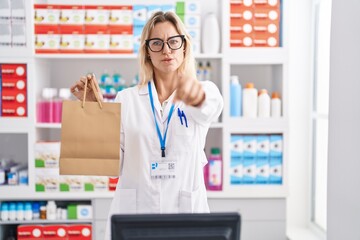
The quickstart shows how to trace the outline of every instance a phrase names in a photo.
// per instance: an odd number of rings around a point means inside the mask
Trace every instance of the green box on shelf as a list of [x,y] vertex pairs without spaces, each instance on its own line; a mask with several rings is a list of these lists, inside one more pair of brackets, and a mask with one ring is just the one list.
[[43,159],[40,159],[36,158],[35,161],[35,168],[44,168],[45,167],[45,163]]
[[90,183],[85,183],[84,186],[84,190],[87,192],[93,192],[94,190],[94,184]]
[[67,207],[67,218],[70,219],[77,219],[77,205],[73,204],[69,204]]
[[45,192],[45,186],[42,184],[35,184],[35,191],[38,192]]
[[183,1],[181,2],[176,2],[176,10],[175,10],[177,15],[184,15],[185,13],[185,2]]
[[60,192],[69,192],[70,190],[70,188],[68,184],[64,183],[60,183]]

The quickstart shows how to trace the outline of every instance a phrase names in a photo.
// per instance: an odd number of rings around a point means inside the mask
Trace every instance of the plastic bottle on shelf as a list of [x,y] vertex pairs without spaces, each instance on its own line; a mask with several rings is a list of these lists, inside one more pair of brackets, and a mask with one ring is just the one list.
[[199,62],[198,64],[196,73],[198,81],[202,81],[204,80],[203,71],[204,73],[204,68],[202,62]]
[[71,97],[71,93],[69,88],[60,88],[59,91],[59,97],[55,99],[53,103],[54,107],[53,108],[54,110],[53,119],[55,123],[61,123],[62,111],[62,104],[64,100],[69,100]]
[[57,89],[53,88],[44,88],[42,91],[41,99],[37,101],[37,121],[40,123],[49,123],[53,122],[54,108],[53,101],[57,94]]
[[248,118],[256,118],[257,116],[257,107],[258,93],[256,88],[254,88],[254,84],[252,83],[247,83],[244,89],[243,90],[243,102],[242,100],[243,105],[242,109],[243,113],[243,117]]
[[104,69],[104,70],[100,78],[99,85],[100,90],[104,96],[107,94],[106,89],[106,84],[109,82],[111,82],[111,79],[109,74],[107,70],[108,69]]
[[207,60],[206,65],[204,68],[203,75],[203,80],[207,80],[211,81],[212,68],[210,62],[208,61]]
[[222,182],[222,170],[223,166],[222,159],[220,152],[220,148],[211,148],[211,154],[209,158],[208,181],[208,190],[213,191],[221,191],[223,183]]
[[46,206],[42,205],[41,207],[40,205],[40,219],[47,219],[47,210]]
[[46,206],[46,219],[49,220],[55,220],[56,218],[56,211],[57,205],[56,207],[55,201],[48,201],[47,205]]
[[204,19],[204,20],[201,39],[202,39],[202,52],[206,54],[215,54],[219,52],[220,44],[220,30],[217,18],[215,13],[211,12],[207,14],[206,15]]
[[262,89],[259,91],[258,102],[258,117],[263,118],[269,118],[270,116],[270,97],[266,89]]
[[11,221],[15,221],[16,219],[16,203],[14,202],[10,202],[9,205],[9,215],[8,219]]
[[24,220],[24,206],[23,202],[17,202],[16,215],[16,220],[20,221]]
[[8,221],[9,219],[9,204],[7,202],[3,202],[2,204],[1,202],[1,221]]
[[241,116],[242,100],[242,92],[241,87],[238,76],[234,75],[233,74],[230,78],[231,83],[230,84],[230,116],[232,117],[236,117]]
[[33,214],[32,210],[32,206],[30,202],[25,202],[24,207],[24,219],[28,221],[31,220],[32,220]]
[[271,117],[278,118],[276,117],[281,117],[281,100],[279,94],[277,92],[273,92],[272,94],[271,105]]
[[40,206],[39,202],[33,202],[32,205],[32,214],[33,214],[32,218],[35,219],[39,219],[40,217]]

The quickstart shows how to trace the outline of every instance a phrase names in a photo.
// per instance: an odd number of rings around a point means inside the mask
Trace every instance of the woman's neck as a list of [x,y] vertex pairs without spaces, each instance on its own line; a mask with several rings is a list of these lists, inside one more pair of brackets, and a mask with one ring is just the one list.
[[176,73],[171,73],[173,74],[156,74],[154,77],[154,81],[157,92],[158,97],[161,104],[167,99],[170,97],[170,96],[176,89],[178,78]]

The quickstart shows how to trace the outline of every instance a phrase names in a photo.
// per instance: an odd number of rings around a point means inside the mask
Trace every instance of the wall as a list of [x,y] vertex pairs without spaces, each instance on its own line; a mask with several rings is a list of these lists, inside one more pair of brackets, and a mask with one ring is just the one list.
[[360,159],[358,155],[360,130],[359,124],[360,122],[360,96],[359,92],[360,86],[360,81],[359,77],[360,73],[360,32],[359,23],[360,1],[356,0],[333,0],[332,9],[331,47],[330,58],[330,98],[329,121],[329,153],[328,176],[328,229],[327,240],[348,239],[346,240],[360,239],[359,217],[360,215],[360,195],[359,188],[360,176],[359,172],[360,166]]

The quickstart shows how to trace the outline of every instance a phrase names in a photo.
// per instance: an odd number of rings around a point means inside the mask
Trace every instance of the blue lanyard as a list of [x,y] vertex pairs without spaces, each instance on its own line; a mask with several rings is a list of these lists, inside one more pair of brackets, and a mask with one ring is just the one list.
[[165,150],[166,138],[170,120],[171,120],[172,115],[174,108],[174,104],[172,104],[172,105],[169,112],[166,129],[165,130],[164,138],[163,138],[159,127],[157,122],[155,114],[155,110],[153,98],[151,86],[151,82],[149,80],[148,84],[148,88],[150,101],[154,117],[155,124],[156,126],[157,132],[161,147],[161,152],[162,152],[161,156],[164,157],[165,157]]

